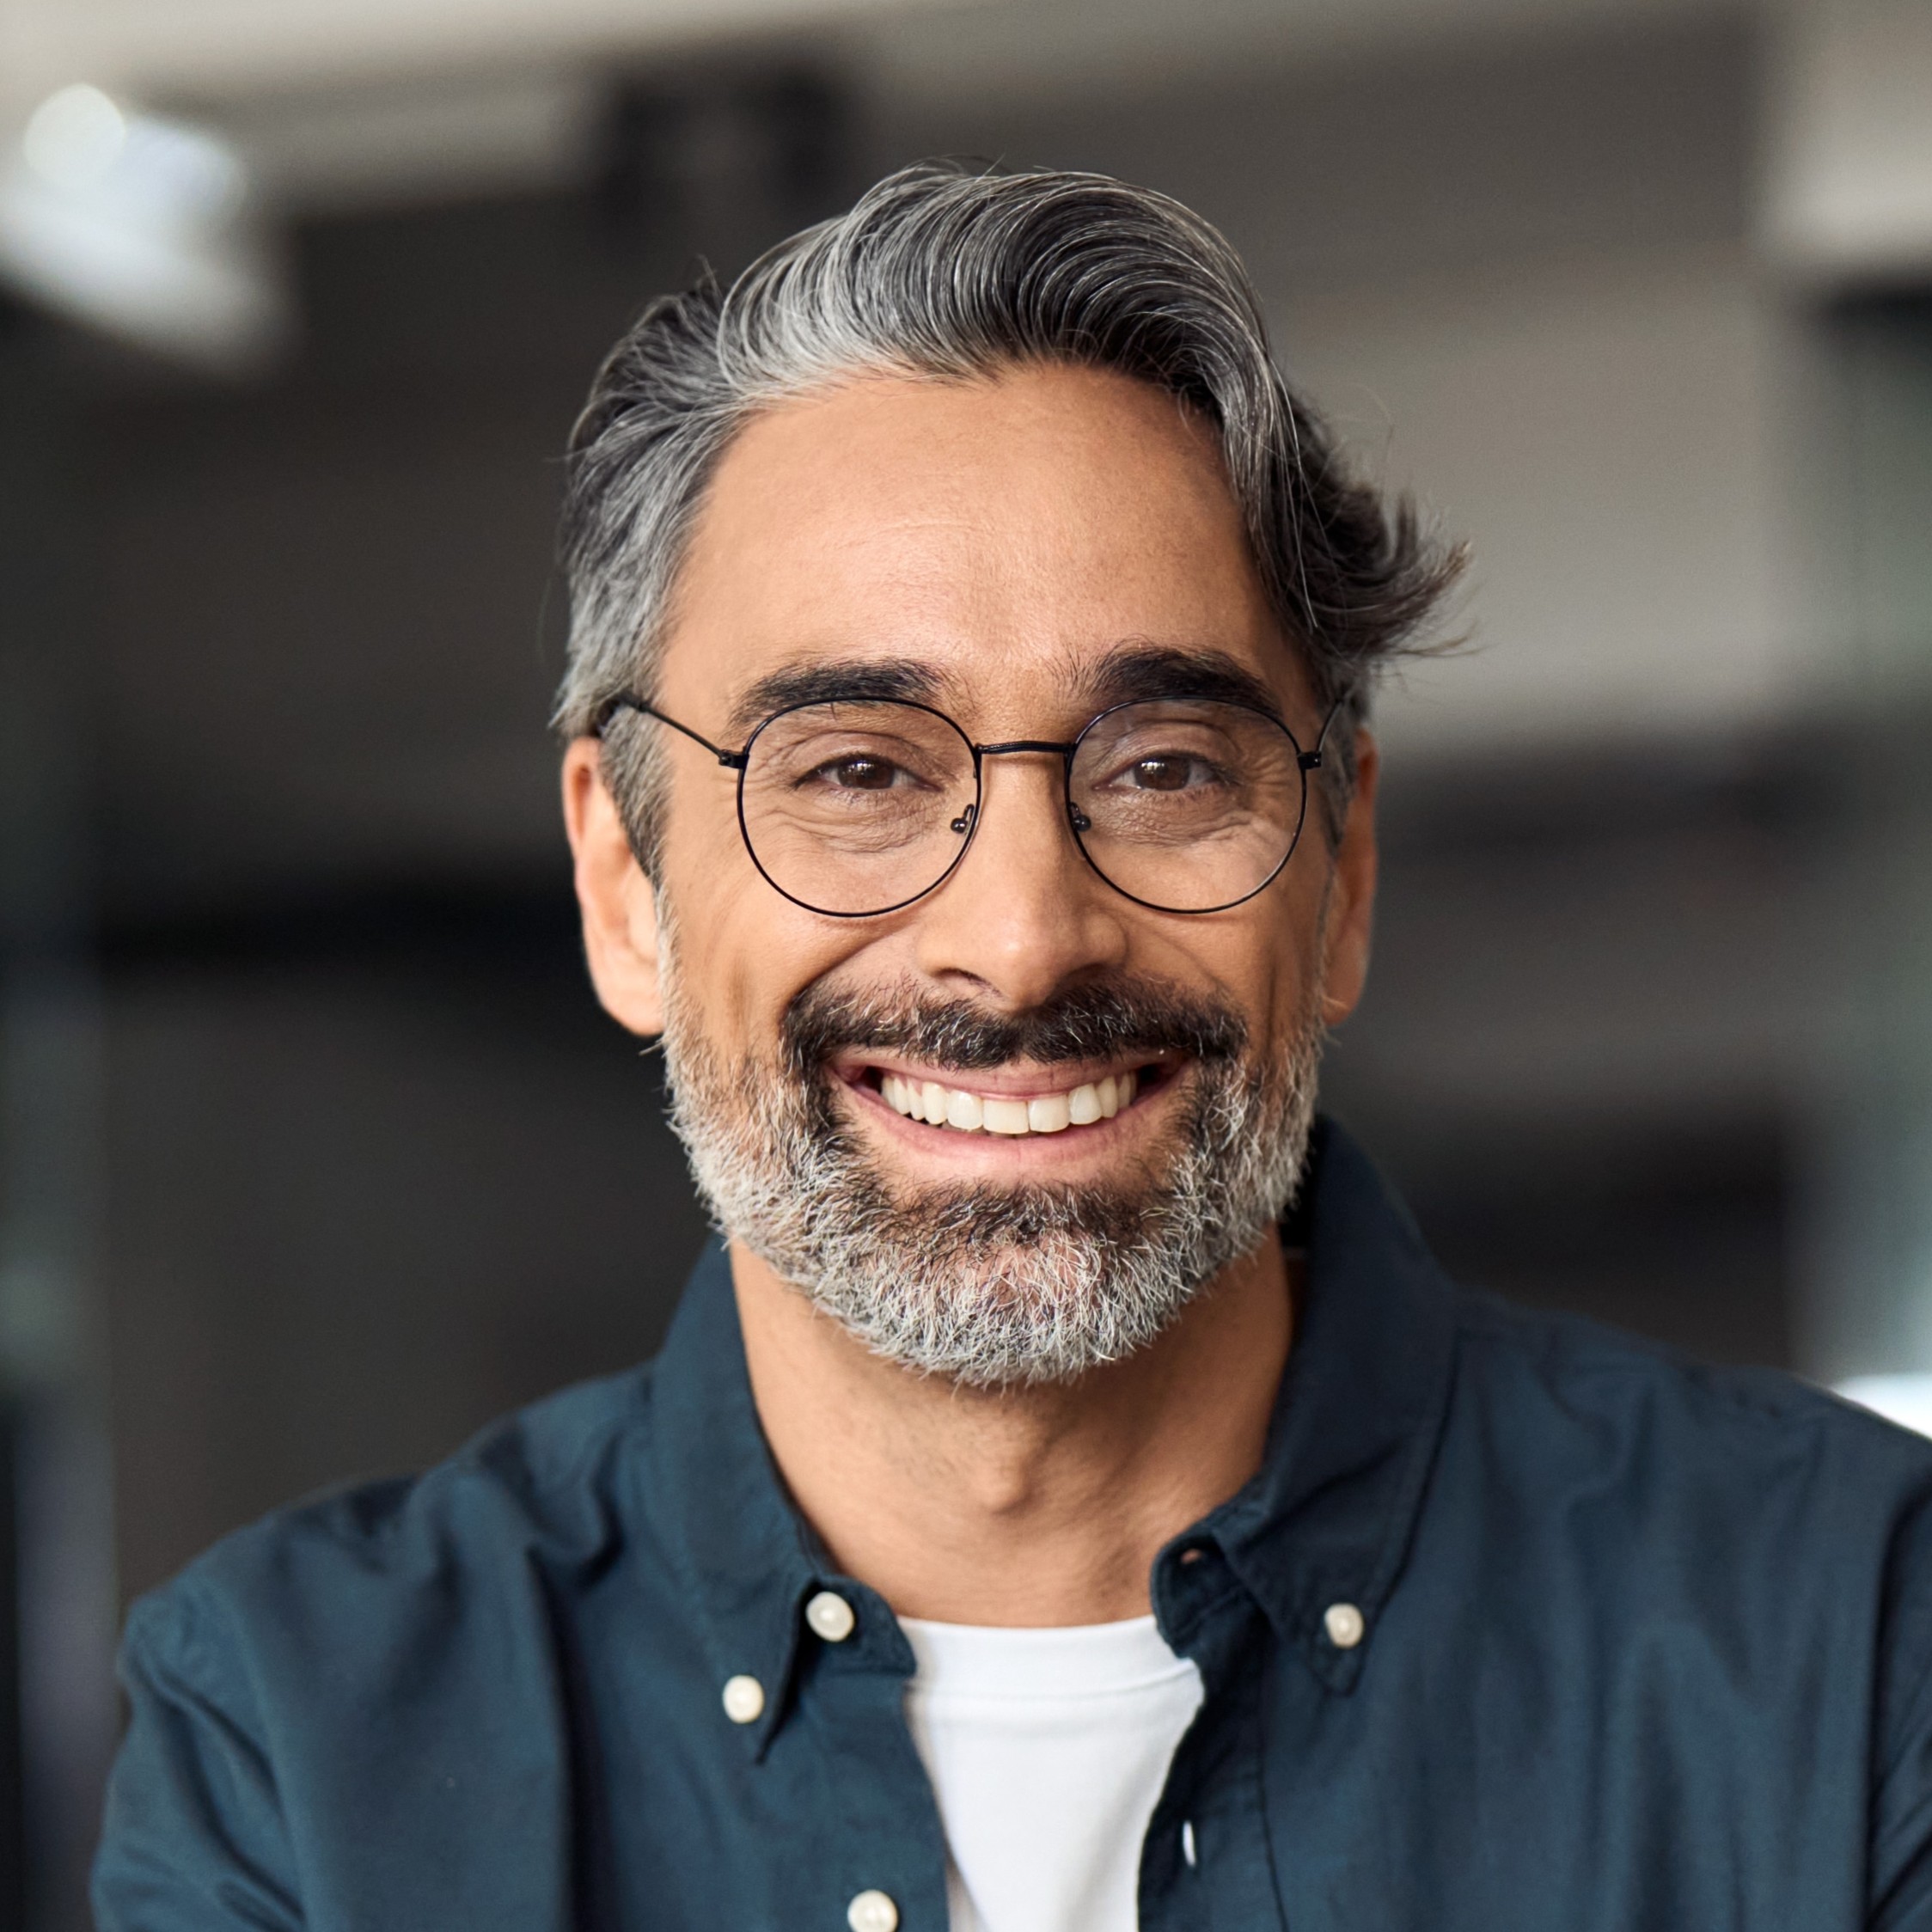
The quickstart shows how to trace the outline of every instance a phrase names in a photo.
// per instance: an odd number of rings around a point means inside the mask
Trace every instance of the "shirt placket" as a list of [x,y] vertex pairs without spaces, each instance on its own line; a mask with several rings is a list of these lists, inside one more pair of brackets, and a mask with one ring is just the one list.
[[1140,1932],[1263,1932],[1285,1925],[1267,1826],[1263,1772],[1267,1673],[1273,1666],[1273,1635],[1260,1610],[1211,1547],[1184,1553],[1185,1570],[1170,1571],[1162,1602],[1164,1635],[1201,1671],[1205,1697],[1195,1720],[1177,1749],[1143,1847],[1139,1911]]
[[[807,1623],[798,1662],[793,1745],[809,1753],[809,1776],[819,1789],[810,1810],[822,1824],[810,1849],[811,1900],[800,1897],[798,1916],[783,1931],[948,1932],[945,1837],[934,1797],[905,1718],[905,1685],[915,1666],[911,1649],[883,1599],[848,1579],[822,1584],[806,1605]],[[852,1621],[828,1613],[828,1599],[848,1608]]]

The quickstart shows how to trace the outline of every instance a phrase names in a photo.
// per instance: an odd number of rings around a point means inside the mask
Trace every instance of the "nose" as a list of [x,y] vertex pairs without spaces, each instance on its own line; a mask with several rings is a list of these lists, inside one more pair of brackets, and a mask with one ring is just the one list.
[[918,909],[913,944],[921,973],[951,989],[1015,1012],[1034,1007],[1071,984],[1122,964],[1128,947],[1128,903],[1107,887],[1085,862],[1069,828],[1060,755],[1016,744],[983,760],[979,816],[969,848],[957,870]]

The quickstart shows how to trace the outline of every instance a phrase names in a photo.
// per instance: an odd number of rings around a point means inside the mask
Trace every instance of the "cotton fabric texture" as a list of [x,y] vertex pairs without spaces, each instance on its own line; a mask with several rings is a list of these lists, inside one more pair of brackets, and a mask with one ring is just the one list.
[[1152,1617],[1102,1625],[1038,1629],[983,1628],[901,1618],[917,1663],[906,1697],[913,1739],[932,1784],[948,1846],[949,1932],[1136,1932],[1140,1851],[1174,1752],[1199,1709],[1203,1695],[1199,1669],[1166,1648]]
[[[1584,1323],[1518,1311],[1452,1287],[1358,1148],[1330,1128],[1318,1135],[1308,1207],[1306,1292],[1263,1470],[1158,1556],[1151,1591],[1162,1638],[1199,1667],[1206,1695],[1148,1824],[1138,1904],[1144,1932],[1293,1926],[1295,1932],[1932,1932],[1932,1446],[1776,1373],[1697,1368]],[[123,1659],[132,1721],[111,1783],[95,1890],[101,1932],[840,1932],[860,1894],[883,1894],[903,1932],[946,1927],[945,1843],[904,1709],[914,1653],[882,1599],[832,1568],[784,1497],[756,1425],[723,1252],[701,1260],[657,1362],[537,1403],[419,1480],[380,1483],[282,1513],[228,1539],[131,1613]],[[857,1620],[842,1642],[814,1635],[803,1608],[822,1589],[846,1598]],[[721,1700],[735,1675],[762,1690],[755,1720],[734,1723]],[[1356,1607],[1360,1641],[1337,1646],[1326,1612]]]

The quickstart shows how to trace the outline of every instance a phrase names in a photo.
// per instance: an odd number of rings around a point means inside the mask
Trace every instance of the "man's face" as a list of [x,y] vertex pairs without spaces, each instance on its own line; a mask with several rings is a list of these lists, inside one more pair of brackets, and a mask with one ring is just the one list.
[[[963,861],[936,891],[889,915],[835,919],[791,902],[758,874],[738,832],[732,773],[660,724],[668,773],[656,891],[630,861],[583,745],[568,782],[592,967],[607,1006],[640,1032],[664,1028],[680,1123],[706,1186],[737,1235],[889,1354],[984,1382],[1065,1375],[1146,1341],[1280,1209],[1304,1149],[1319,1030],[1351,1008],[1362,983],[1373,876],[1371,748],[1338,853],[1317,800],[1287,867],[1245,904],[1201,916],[1153,911],[1116,892],[1085,864],[1068,829],[1059,758],[1024,753],[986,760],[979,820]],[[1177,693],[1215,673],[1257,684],[1306,746],[1321,723],[1297,660],[1274,622],[1211,437],[1167,395],[1121,376],[1054,367],[957,383],[871,376],[771,411],[743,431],[720,463],[680,578],[656,703],[718,743],[742,746],[786,678],[891,667],[977,743],[1073,739],[1095,712],[1169,675]],[[987,1103],[1037,1100],[1042,1131],[1009,1134],[930,1122],[913,1097],[938,1086],[956,1119],[1016,1117]]]

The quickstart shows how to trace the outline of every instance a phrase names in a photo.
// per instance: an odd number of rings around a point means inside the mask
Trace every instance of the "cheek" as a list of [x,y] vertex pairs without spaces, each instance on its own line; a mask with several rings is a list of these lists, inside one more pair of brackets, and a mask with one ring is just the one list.
[[1310,871],[1281,883],[1287,890],[1266,892],[1256,904],[1260,915],[1229,939],[1224,969],[1232,991],[1251,1021],[1257,1043],[1278,1048],[1298,1036],[1319,1008],[1323,976],[1322,920],[1326,873]]
[[684,848],[668,838],[663,862],[676,935],[676,979],[680,1005],[712,1047],[729,1059],[771,1060],[786,1006],[801,989],[837,965],[853,949],[853,933],[787,902],[750,866],[732,822],[736,858],[697,841]]

